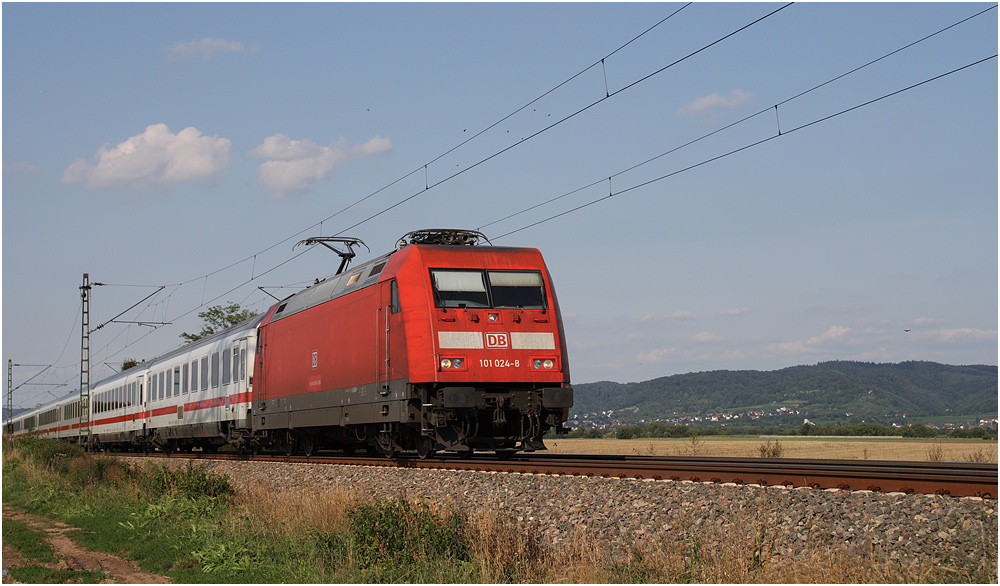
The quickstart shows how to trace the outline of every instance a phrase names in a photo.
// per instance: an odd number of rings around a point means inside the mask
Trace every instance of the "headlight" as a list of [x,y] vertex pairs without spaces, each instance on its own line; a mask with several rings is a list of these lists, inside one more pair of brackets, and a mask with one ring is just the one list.
[[466,370],[465,358],[461,357],[452,357],[446,358],[442,357],[439,362],[440,370],[445,371]]
[[556,360],[552,358],[533,358],[532,363],[533,369],[538,370],[551,370],[555,368],[556,364]]

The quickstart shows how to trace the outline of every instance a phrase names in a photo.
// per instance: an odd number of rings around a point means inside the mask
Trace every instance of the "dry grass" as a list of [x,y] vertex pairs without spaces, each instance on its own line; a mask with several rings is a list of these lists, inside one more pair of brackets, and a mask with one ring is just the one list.
[[[997,462],[997,443],[980,440],[941,439],[933,440],[898,439],[818,438],[795,436],[781,436],[781,456],[787,458],[817,458],[926,461],[931,454],[940,461],[955,461]],[[614,439],[575,439],[559,438],[546,440],[548,453],[561,454],[655,455],[666,456],[733,456],[760,457],[759,447],[768,438],[730,438],[714,436],[702,436],[693,444],[691,438],[618,440]]]
[[312,492],[301,494],[282,492],[276,495],[261,487],[255,487],[237,492],[238,509],[246,518],[247,523],[251,526],[277,526],[287,533],[299,533],[314,530],[325,533],[333,532],[341,529],[349,523],[346,512],[357,503],[370,501],[351,491],[339,489],[326,492]]

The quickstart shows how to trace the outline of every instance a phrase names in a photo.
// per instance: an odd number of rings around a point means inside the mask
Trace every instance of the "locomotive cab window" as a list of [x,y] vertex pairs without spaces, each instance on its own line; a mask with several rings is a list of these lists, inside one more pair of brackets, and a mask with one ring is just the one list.
[[490,307],[489,298],[484,280],[482,271],[438,270],[431,269],[431,273],[434,291],[435,306],[446,308],[486,308]]
[[489,271],[488,276],[491,289],[494,308],[501,308],[545,309],[545,299],[544,288],[541,274],[537,272]]
[[496,271],[431,269],[435,306],[441,308],[502,308],[547,309],[544,284],[540,271]]

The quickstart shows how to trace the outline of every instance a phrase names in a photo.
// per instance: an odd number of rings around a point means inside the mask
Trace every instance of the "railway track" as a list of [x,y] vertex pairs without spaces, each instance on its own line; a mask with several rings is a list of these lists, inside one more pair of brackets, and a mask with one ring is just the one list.
[[[344,465],[383,466],[428,469],[470,470],[559,475],[610,477],[681,481],[809,487],[816,489],[865,490],[869,491],[948,495],[956,497],[973,496],[996,500],[998,492],[998,466],[994,463],[967,463],[810,459],[626,456],[520,454],[508,459],[490,458],[463,459],[449,455],[421,459],[405,456],[394,459],[333,454],[308,457],[271,454],[244,455],[190,452],[173,454],[153,453],[150,457],[157,457]],[[123,456],[142,456],[137,454],[117,454]]]

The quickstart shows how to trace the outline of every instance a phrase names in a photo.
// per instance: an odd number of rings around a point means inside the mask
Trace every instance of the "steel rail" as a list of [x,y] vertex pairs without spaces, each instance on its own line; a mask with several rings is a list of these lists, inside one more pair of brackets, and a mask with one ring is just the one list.
[[[816,459],[623,456],[520,454],[506,460],[486,457],[465,460],[448,454],[422,460],[405,456],[393,459],[336,455],[311,456],[213,454],[193,452],[176,454],[169,457],[179,458],[397,467],[423,469],[442,469],[507,472],[512,473],[624,478],[800,487],[842,490],[949,495],[955,497],[973,496],[996,500],[998,492],[998,467],[996,463],[972,463]],[[167,457],[160,452],[150,456]]]

